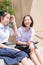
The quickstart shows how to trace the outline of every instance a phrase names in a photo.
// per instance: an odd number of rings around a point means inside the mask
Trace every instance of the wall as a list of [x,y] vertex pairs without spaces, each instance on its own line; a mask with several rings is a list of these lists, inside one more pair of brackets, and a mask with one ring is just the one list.
[[34,28],[36,32],[37,35],[39,35],[34,38],[39,41],[39,45],[43,46],[43,0],[33,0],[33,1],[30,13],[32,16],[34,20]]
[[32,0],[12,0],[12,6],[15,10],[16,12],[16,16],[15,14],[17,25],[18,27],[22,25],[21,24],[23,16],[30,13],[32,2]]
[[12,9],[13,7],[16,12],[16,16],[15,14],[17,25],[18,27],[21,26],[23,16],[27,14],[33,15],[32,16],[34,20],[34,28],[36,32],[36,35],[39,35],[37,36],[35,36],[35,40],[39,41],[39,45],[43,46],[43,0],[11,0],[12,2]]

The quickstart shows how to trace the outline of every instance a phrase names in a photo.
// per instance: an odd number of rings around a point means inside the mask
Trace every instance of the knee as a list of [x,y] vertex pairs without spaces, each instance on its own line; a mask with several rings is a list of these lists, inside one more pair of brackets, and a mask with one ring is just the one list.
[[25,51],[20,51],[20,55],[23,57],[28,57],[27,53],[23,52]]

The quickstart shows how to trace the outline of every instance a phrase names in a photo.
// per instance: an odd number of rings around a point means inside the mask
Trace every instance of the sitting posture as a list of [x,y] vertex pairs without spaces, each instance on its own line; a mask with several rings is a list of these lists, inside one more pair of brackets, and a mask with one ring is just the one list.
[[[25,65],[30,65],[28,64],[32,65],[34,64],[31,64],[30,58],[29,60],[27,59],[28,55],[26,53],[15,48],[8,47],[6,44],[8,42],[9,36],[16,36],[14,37],[18,36],[18,33],[16,24],[14,15],[10,15],[10,13],[6,12],[2,12],[1,10],[0,15],[0,58],[3,58],[5,61],[7,65],[11,65],[19,62],[20,60],[22,64]],[[13,24],[14,30],[12,30],[9,26],[10,18]]]
[[22,23],[22,25],[19,29],[18,27],[18,31],[19,35],[17,36],[16,37],[17,45],[16,43],[16,48],[17,48],[27,53],[28,55],[34,63],[36,65],[42,65],[42,61],[39,54],[38,50],[35,44],[33,44],[33,40],[35,33],[34,35],[35,32],[33,28],[33,20],[31,16],[29,15],[25,15],[27,16],[24,16]]

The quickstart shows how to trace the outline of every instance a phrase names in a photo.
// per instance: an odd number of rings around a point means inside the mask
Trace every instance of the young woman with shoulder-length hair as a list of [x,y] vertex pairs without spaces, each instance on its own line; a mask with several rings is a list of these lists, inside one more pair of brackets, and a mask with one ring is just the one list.
[[17,48],[27,53],[28,55],[34,63],[36,65],[42,65],[42,61],[40,57],[39,53],[35,44],[33,44],[33,40],[34,38],[35,32],[33,28],[33,22],[34,24],[33,19],[30,15],[27,15],[23,17],[22,26],[19,28],[18,29],[19,34],[16,38],[17,44],[16,43],[16,48]]

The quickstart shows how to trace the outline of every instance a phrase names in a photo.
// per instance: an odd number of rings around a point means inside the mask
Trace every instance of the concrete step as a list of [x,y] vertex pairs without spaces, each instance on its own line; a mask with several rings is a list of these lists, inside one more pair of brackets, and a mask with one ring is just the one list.
[[6,65],[3,59],[0,59],[0,65]]

